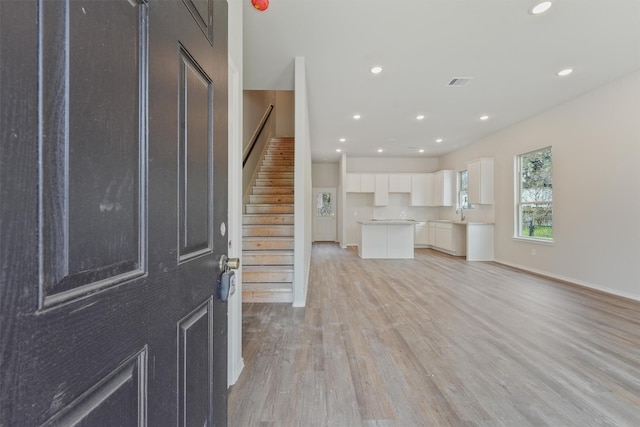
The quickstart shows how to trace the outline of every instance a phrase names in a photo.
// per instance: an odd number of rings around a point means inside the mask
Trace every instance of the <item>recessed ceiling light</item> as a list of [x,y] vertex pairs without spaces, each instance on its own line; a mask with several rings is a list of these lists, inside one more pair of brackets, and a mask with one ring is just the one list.
[[342,151],[339,147],[338,149],[337,147],[336,152],[340,153]]
[[357,120],[361,118],[361,115],[359,114],[355,114],[354,116],[353,114],[353,119]]
[[542,14],[543,13],[547,11],[552,5],[552,1],[546,0],[544,1],[539,1],[534,4],[530,9],[529,12],[534,15]]
[[378,153],[382,153],[383,152],[383,148],[382,150],[381,148],[377,150]]
[[437,143],[442,143],[443,141],[443,139],[441,138],[439,138],[434,141]]
[[342,142],[346,142],[346,138],[340,138],[339,141]]
[[480,121],[481,120],[485,121],[489,119],[489,116],[488,115],[484,115],[480,117]]
[[562,77],[567,76],[573,72],[573,69],[569,68],[565,69],[564,69],[558,72],[557,75]]
[[423,149],[419,149],[420,154],[421,153],[424,153],[425,150]]
[[382,67],[378,66],[373,66],[375,67],[371,68],[371,73],[376,74],[377,74],[381,73],[382,69]]
[[426,117],[424,115],[420,114],[421,115],[417,115],[416,118],[418,120],[422,120]]

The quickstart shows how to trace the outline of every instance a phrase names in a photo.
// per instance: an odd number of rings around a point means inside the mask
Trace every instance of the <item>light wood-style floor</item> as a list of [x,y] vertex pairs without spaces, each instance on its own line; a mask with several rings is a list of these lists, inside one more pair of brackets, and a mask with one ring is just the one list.
[[361,260],[353,250],[344,250],[333,244],[315,244],[313,248],[307,308],[292,308],[290,304],[245,304],[243,316],[243,353],[245,369],[229,394],[229,423],[230,427],[273,426],[400,426],[640,426],[640,303],[553,281],[491,263],[471,263],[427,249],[417,250],[415,260]]

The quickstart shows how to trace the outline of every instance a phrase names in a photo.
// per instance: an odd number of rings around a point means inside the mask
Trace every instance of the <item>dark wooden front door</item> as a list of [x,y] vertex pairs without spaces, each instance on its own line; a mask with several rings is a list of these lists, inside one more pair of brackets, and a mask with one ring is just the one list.
[[226,425],[227,305],[217,297],[218,261],[227,249],[227,1],[219,0],[0,0],[0,426],[219,426]]

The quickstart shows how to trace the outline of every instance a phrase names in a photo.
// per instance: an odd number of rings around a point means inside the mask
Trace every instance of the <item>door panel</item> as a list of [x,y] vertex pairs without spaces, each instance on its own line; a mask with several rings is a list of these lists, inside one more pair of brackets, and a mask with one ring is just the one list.
[[226,237],[219,229],[227,220],[227,38],[227,1],[198,1],[197,10],[207,10],[206,33],[184,1],[74,0],[0,1],[0,236],[0,425],[74,425],[101,426],[226,425],[226,304],[217,298],[218,259],[226,252]]
[[[46,2],[41,3],[42,57],[40,76],[42,80],[41,123],[38,148],[42,160],[39,166],[41,219],[39,224],[42,258],[42,307],[47,307],[144,274],[144,256],[146,223],[143,209],[146,190],[146,136],[139,131],[146,107],[144,98],[139,96],[141,83],[145,80],[141,45],[146,45],[146,7],[133,8],[127,2]],[[104,71],[117,77],[105,82],[99,77]],[[113,17],[115,22],[109,25],[103,23]]]
[[183,261],[212,251],[212,226],[213,164],[213,141],[211,133],[213,129],[213,86],[211,80],[186,50],[181,46],[180,51],[179,109],[180,113],[180,156],[178,184],[180,195],[180,260]]

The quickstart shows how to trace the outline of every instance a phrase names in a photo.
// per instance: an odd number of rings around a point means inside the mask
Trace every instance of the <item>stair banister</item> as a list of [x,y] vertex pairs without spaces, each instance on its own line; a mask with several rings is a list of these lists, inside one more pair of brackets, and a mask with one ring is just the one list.
[[270,104],[267,108],[258,126],[254,132],[249,144],[243,154],[243,167],[244,167],[256,144],[266,124],[269,119],[275,105]]

